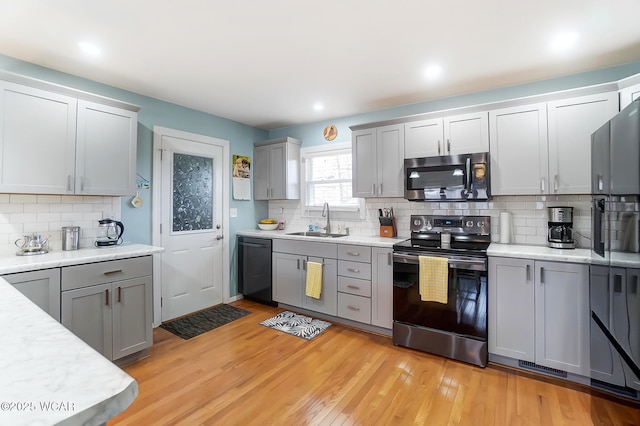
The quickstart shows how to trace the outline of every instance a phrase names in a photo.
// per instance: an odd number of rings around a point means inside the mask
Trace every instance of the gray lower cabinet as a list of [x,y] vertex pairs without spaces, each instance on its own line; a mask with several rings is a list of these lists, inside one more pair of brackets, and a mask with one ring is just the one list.
[[116,360],[140,351],[152,345],[152,256],[135,258],[94,263],[62,268],[62,295],[61,300],[62,324],[88,344],[109,359]]
[[[273,285],[273,297],[274,301],[331,315],[337,315],[337,274],[336,245],[324,243],[293,241],[275,239],[273,243],[272,263]],[[310,261],[322,264],[322,291],[319,299],[312,298],[305,295],[307,263]]]
[[588,265],[509,258],[489,257],[489,286],[488,336],[489,353],[525,361],[587,377],[590,375],[589,338],[590,311],[589,306],[589,280]]
[[393,325],[393,250],[385,248],[371,247],[372,257],[372,271],[371,286],[372,290],[371,297],[371,324],[375,326],[391,329]]
[[60,291],[61,287],[60,280],[60,268],[49,269],[3,275],[2,277],[35,304],[55,319],[60,322]]

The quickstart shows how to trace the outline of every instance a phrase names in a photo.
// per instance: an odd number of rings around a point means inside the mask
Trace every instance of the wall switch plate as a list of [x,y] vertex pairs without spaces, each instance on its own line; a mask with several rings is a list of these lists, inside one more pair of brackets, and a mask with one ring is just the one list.
[[237,217],[238,215],[238,213],[237,208],[230,208],[230,217],[233,218]]

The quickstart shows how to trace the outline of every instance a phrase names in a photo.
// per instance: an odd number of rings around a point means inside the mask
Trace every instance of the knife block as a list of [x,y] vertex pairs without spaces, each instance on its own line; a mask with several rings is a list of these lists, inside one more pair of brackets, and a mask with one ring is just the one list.
[[387,226],[383,225],[380,226],[380,237],[396,237],[397,235],[397,230],[395,221],[394,217],[391,222],[391,225]]

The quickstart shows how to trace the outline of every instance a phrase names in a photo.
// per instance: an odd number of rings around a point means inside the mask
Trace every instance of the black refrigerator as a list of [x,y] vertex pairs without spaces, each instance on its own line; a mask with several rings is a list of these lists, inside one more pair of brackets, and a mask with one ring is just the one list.
[[590,273],[591,345],[591,382],[592,386],[636,400],[640,400],[640,211],[640,99],[633,102],[595,132],[592,136],[592,262]]

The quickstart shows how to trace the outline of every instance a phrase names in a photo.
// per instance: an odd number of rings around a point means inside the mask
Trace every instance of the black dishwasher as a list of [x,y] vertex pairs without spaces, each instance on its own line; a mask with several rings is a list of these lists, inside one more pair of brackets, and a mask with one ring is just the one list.
[[277,306],[272,297],[272,240],[266,239],[240,236],[238,239],[238,290],[246,299],[273,306]]

